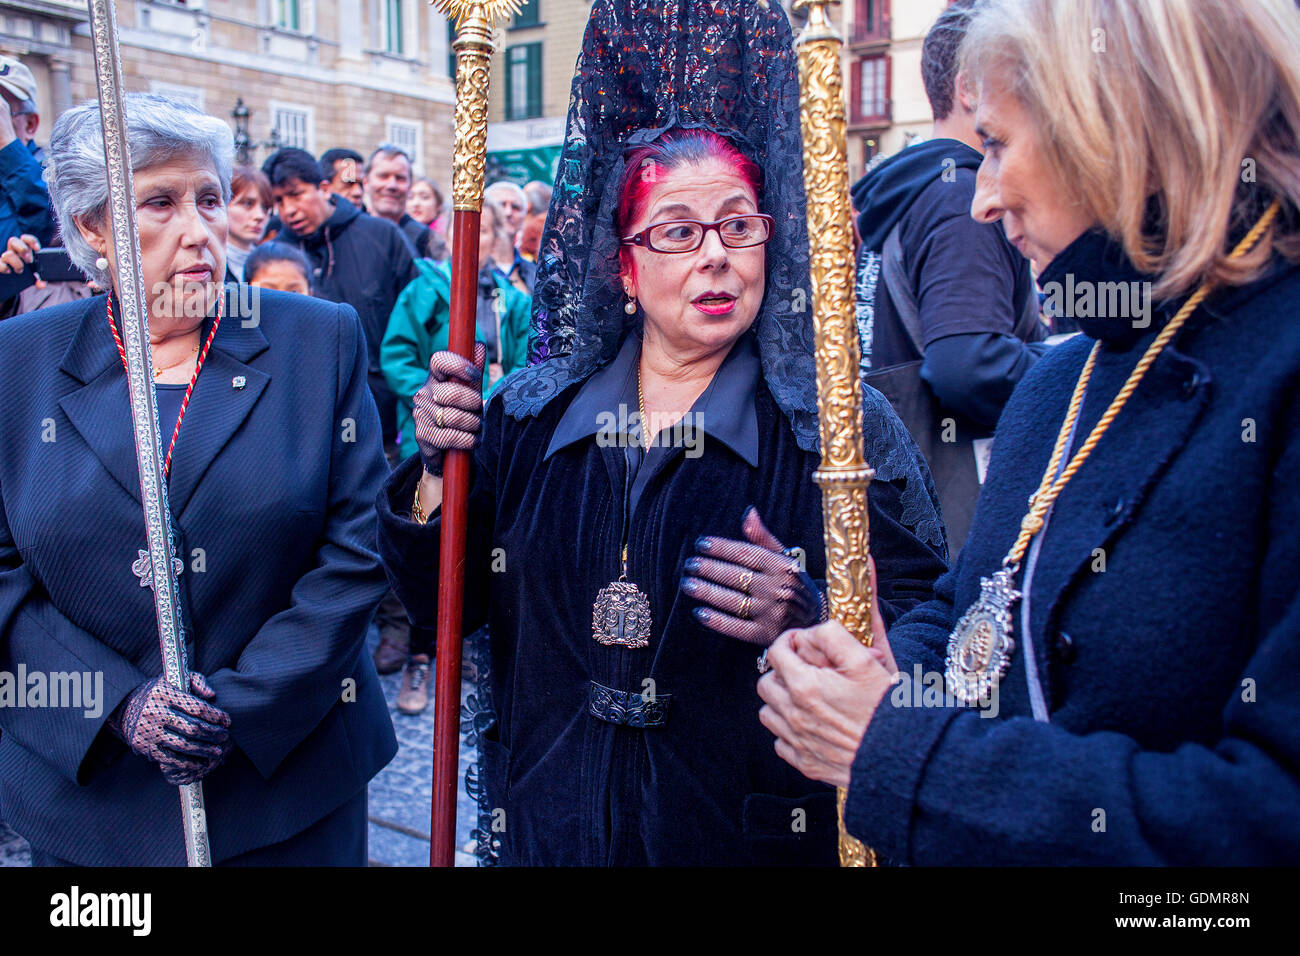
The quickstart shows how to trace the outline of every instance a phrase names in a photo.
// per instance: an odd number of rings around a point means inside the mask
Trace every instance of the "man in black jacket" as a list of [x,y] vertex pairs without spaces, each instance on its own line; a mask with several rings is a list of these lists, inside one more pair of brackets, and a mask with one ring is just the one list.
[[315,296],[352,305],[360,317],[366,337],[369,360],[369,385],[380,412],[385,448],[392,459],[396,427],[396,401],[381,371],[379,349],[395,302],[405,285],[418,275],[407,240],[393,223],[362,213],[346,199],[331,192],[313,156],[302,149],[286,148],[277,151],[262,167],[271,182],[276,211],[284,227],[277,239],[301,249],[313,267],[311,283]]
[[[973,95],[957,75],[957,55],[971,12],[971,4],[948,7],[932,28],[923,45],[922,72],[934,117],[933,138],[909,147],[870,170],[851,190],[862,240],[857,281],[859,325],[863,333],[863,356],[871,371],[922,359],[921,377],[942,404],[978,427],[991,431],[1015,385],[1035,362],[1041,350],[1028,344],[1045,337],[1045,328],[1035,320],[1037,295],[1027,260],[1012,246],[1000,224],[983,225],[970,217],[982,144],[975,130]],[[920,343],[914,342],[900,313],[899,300],[911,301],[920,329]],[[902,272],[908,289],[890,288],[885,277]],[[898,237],[892,261],[886,255],[891,235]]]
[[[399,460],[396,421],[396,400],[380,367],[380,347],[398,294],[418,274],[408,241],[394,223],[361,212],[346,199],[329,191],[329,183],[314,158],[304,150],[287,147],[276,152],[262,167],[271,182],[276,211],[284,226],[277,239],[301,249],[312,265],[311,287],[317,297],[349,304],[358,312],[365,335],[368,360],[368,385],[379,410],[385,453],[391,465]],[[404,664],[409,643],[409,625],[400,603],[390,590],[381,602],[375,616],[381,633],[381,647],[375,659],[381,673],[388,673]]]
[[405,209],[413,184],[413,171],[410,156],[399,147],[384,143],[373,152],[364,167],[364,187],[367,204],[373,215],[387,219],[397,225],[409,242],[416,258],[446,259],[446,243],[426,225],[412,217]]

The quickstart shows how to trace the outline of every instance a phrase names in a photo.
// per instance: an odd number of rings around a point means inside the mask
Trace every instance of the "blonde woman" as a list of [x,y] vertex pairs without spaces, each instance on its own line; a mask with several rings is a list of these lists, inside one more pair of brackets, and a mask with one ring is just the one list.
[[977,125],[986,145],[973,216],[1003,223],[1012,242],[1034,261],[1043,290],[1079,322],[1084,334],[1057,349],[1022,381],[1001,418],[983,496],[957,566],[937,583],[936,599],[900,618],[866,650],[835,622],[783,634],[768,655],[774,669],[758,686],[778,753],[810,777],[848,788],[848,829],[891,860],[919,864],[1275,864],[1300,862],[1300,480],[1300,58],[1300,14],[1292,0],[993,0],[976,17],[963,50],[963,69],[978,91]]

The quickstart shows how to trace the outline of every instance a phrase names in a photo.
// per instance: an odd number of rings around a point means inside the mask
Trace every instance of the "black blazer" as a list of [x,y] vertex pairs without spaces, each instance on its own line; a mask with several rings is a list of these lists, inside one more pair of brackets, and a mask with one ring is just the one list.
[[[387,473],[376,407],[367,387],[366,345],[352,307],[260,289],[255,310],[226,312],[192,396],[175,449],[168,491],[184,567],[179,579],[194,669],[208,675],[220,705],[230,713],[236,750],[204,783],[214,861],[284,840],[311,825],[355,795],[393,757],[397,746],[381,687],[364,647],[365,631],[386,584],[375,551],[374,499]],[[146,545],[125,375],[107,324],[104,295],[14,318],[0,325],[0,448],[0,672],[103,674],[98,707],[0,707],[0,815],[37,848],[79,864],[183,864],[184,852],[178,791],[164,782],[156,766],[124,748],[104,722],[134,686],[162,672],[152,597],[130,568]]]

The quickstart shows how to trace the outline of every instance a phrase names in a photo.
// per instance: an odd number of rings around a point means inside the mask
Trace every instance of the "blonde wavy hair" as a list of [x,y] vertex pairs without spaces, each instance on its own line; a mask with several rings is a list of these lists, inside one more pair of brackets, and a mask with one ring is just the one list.
[[[1167,299],[1202,284],[1241,285],[1255,278],[1275,250],[1291,261],[1300,260],[1300,15],[1295,0],[988,0],[977,7],[961,51],[960,69],[977,88],[986,82],[1004,86],[1033,117],[1048,163],[1058,171],[1075,201],[1121,244],[1138,270],[1158,276],[1154,294]],[[1271,238],[1242,260],[1229,261],[1229,236],[1241,236],[1276,196],[1283,206]],[[1154,198],[1159,219],[1150,221],[1148,205]]]

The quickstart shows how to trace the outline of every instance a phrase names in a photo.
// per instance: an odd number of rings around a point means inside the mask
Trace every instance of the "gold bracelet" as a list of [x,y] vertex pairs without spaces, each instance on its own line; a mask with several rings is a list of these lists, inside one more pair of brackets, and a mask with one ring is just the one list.
[[419,481],[417,480],[415,493],[413,503],[411,509],[411,519],[421,525],[427,524],[427,518],[423,510],[420,502],[419,487]]

